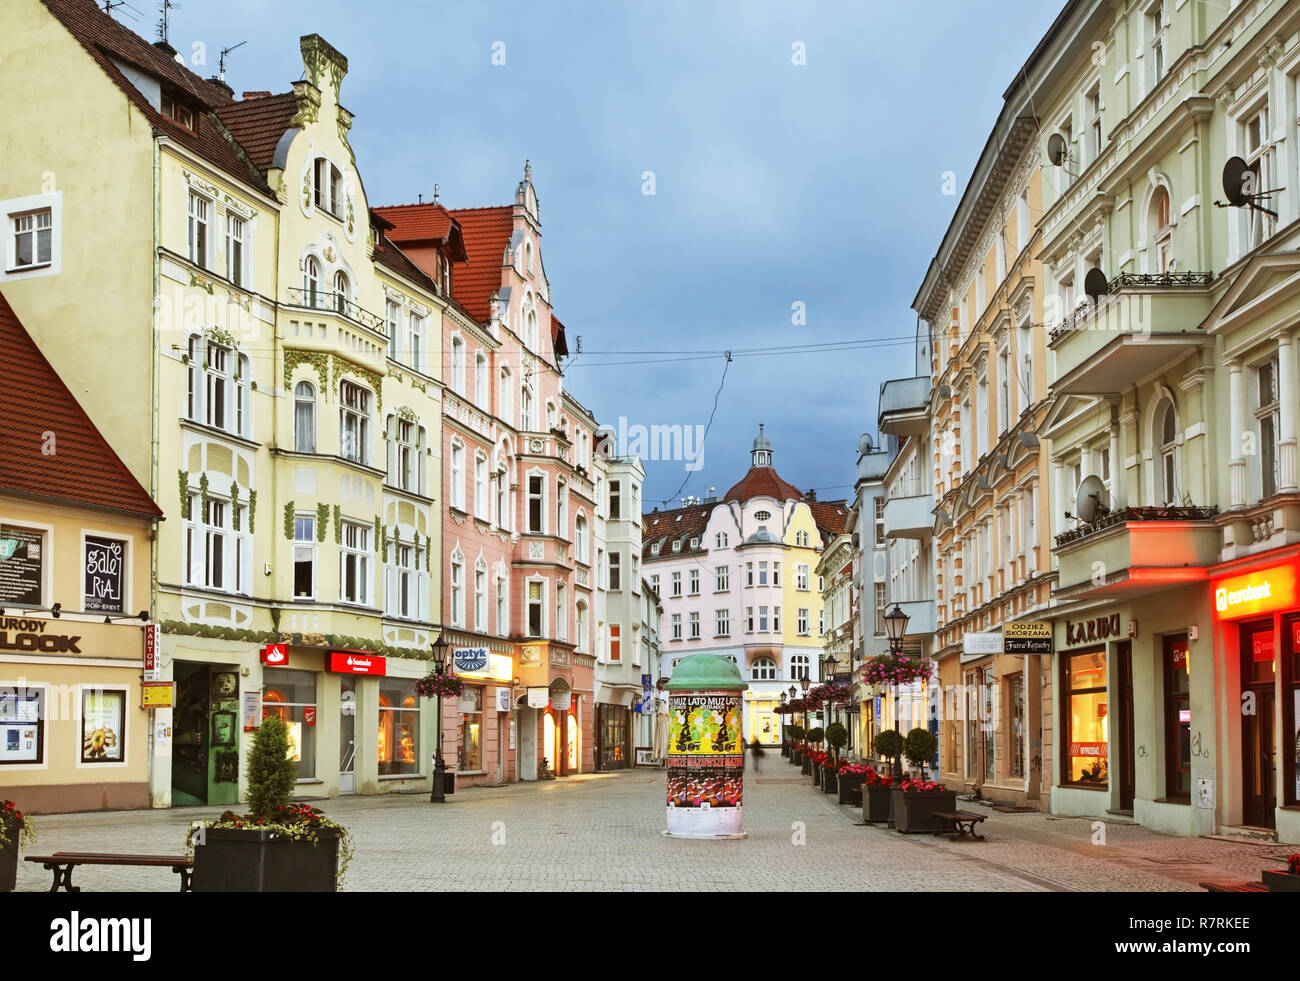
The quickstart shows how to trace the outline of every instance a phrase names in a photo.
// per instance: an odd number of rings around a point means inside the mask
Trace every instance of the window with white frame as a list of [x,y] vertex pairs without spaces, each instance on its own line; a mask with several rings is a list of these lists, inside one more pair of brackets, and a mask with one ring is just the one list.
[[621,663],[621,647],[622,643],[621,630],[621,624],[613,623],[609,625],[609,651],[608,658],[611,663]]
[[797,611],[797,630],[800,635],[808,635],[810,627],[809,609],[800,607]]
[[873,633],[877,636],[882,636],[886,634],[886,626],[884,618],[886,610],[886,584],[882,582],[875,582],[874,587],[875,624]]
[[[1241,155],[1249,167],[1243,179],[1243,192],[1250,194],[1259,194],[1278,190],[1276,183],[1276,149],[1269,127],[1269,106],[1267,100],[1247,114],[1240,124],[1243,144]],[[1252,250],[1274,234],[1278,220],[1258,208],[1240,208],[1239,217],[1245,224],[1245,250]],[[1273,211],[1279,210],[1275,204],[1266,199],[1262,204]]]
[[1150,272],[1163,275],[1170,272],[1174,257],[1172,245],[1171,202],[1168,190],[1162,186],[1157,186],[1152,195],[1149,218]]
[[482,451],[476,451],[475,455],[474,484],[475,516],[482,521],[490,521],[490,510],[488,480],[489,463],[486,453]]
[[54,249],[54,235],[53,208],[45,208],[10,216],[12,232],[12,252],[10,258],[10,269],[15,272],[48,266],[52,264]]
[[1158,486],[1160,497],[1159,503],[1163,505],[1175,505],[1178,501],[1177,430],[1176,413],[1172,402],[1165,398],[1157,408],[1156,417],[1158,428],[1160,467]]
[[632,592],[640,594],[640,578],[639,557],[634,554],[630,556],[630,565],[631,569],[630,584]]
[[729,567],[725,565],[715,567],[715,592],[729,592]]
[[608,589],[612,591],[617,591],[621,589],[621,553],[617,551],[611,551],[609,555],[609,578]]
[[313,163],[313,199],[315,207],[328,213],[335,218],[339,218],[342,205],[342,174],[339,168],[323,157],[317,157]]
[[729,540],[727,533],[721,532],[716,534],[715,539],[715,547],[720,549],[728,547]]
[[1068,116],[1058,125],[1058,131],[1064,140],[1066,151],[1066,157],[1062,166],[1056,168],[1058,181],[1058,191],[1064,191],[1071,187],[1078,175],[1078,156],[1074,146],[1074,130],[1072,117]]
[[528,476],[528,532],[540,534],[545,532],[544,479],[542,475],[533,474]]
[[451,387],[455,393],[465,396],[466,376],[465,343],[460,337],[451,337]]
[[796,588],[800,591],[808,591],[810,587],[810,570],[808,564],[796,564]]
[[781,586],[781,564],[779,560],[772,563],[772,582],[773,586]]
[[248,279],[246,263],[248,246],[247,237],[247,223],[243,218],[228,213],[226,221],[226,276],[233,285],[242,287]]
[[575,520],[575,557],[577,561],[584,563],[589,561],[588,551],[587,522],[585,515],[578,515]]
[[465,447],[459,440],[453,439],[450,450],[449,483],[449,502],[451,507],[464,511],[466,507],[465,502]]
[[1259,424],[1260,442],[1260,457],[1262,497],[1267,498],[1278,493],[1280,421],[1280,407],[1278,377],[1278,359],[1272,359],[1259,365],[1257,369],[1258,408],[1255,413]]
[[554,532],[558,537],[568,538],[568,483],[562,480],[557,480],[556,505],[556,524]]
[[698,568],[693,568],[689,570],[688,579],[689,595],[698,595],[700,591],[700,576]]
[[480,557],[476,562],[474,574],[474,629],[480,632],[487,632],[487,563]]
[[780,633],[781,628],[781,606],[774,606],[773,608],[772,631]]
[[409,331],[409,347],[408,351],[409,365],[415,371],[426,373],[424,363],[426,318],[413,313],[408,317]]
[[683,640],[682,629],[682,619],[681,614],[673,613],[671,619],[671,640]]
[[724,637],[729,636],[730,631],[729,614],[729,610],[725,609],[717,609],[715,612],[715,636],[720,637]]
[[345,316],[351,315],[351,289],[346,273],[337,270],[334,277],[333,300],[335,311]]
[[499,401],[499,410],[502,420],[508,425],[514,425],[513,410],[513,401],[512,374],[509,366],[502,366],[500,372],[498,397]]
[[1147,41],[1147,50],[1145,54],[1151,59],[1146,69],[1147,91],[1151,91],[1165,75],[1165,37],[1163,0],[1156,0],[1146,11],[1144,17],[1144,35]]
[[206,198],[192,191],[188,195],[188,256],[190,261],[201,268],[208,269],[210,265],[209,256],[209,233],[211,202]]
[[295,449],[299,452],[314,453],[316,444],[316,390],[310,382],[300,381],[294,387],[295,403]]
[[777,666],[774,660],[769,657],[759,657],[754,662],[751,669],[751,674],[752,680],[759,681],[768,681],[777,679]]
[[535,430],[535,424],[533,398],[530,388],[526,384],[521,388],[520,407],[520,429],[530,432]]
[[485,409],[489,408],[488,375],[488,360],[484,353],[480,351],[475,354],[475,392],[474,396],[475,404],[481,408]]
[[612,520],[621,520],[621,481],[617,480],[611,480],[609,486],[609,518]]
[[[504,637],[509,635],[509,581],[508,574],[502,570],[497,573],[496,580],[496,613],[497,635]],[[583,607],[579,603],[579,623],[580,627]],[[582,635],[580,628],[579,634],[579,641]]]
[[997,371],[998,405],[997,411],[998,417],[998,434],[1004,434],[1008,431],[1010,424],[1010,388],[1011,384],[1010,351],[1008,347],[1004,347],[998,352]]
[[818,610],[818,635],[824,634],[825,608]]
[[315,519],[314,515],[296,515],[294,519],[294,544],[293,549],[294,571],[294,590],[293,594],[295,599],[315,599],[315,564],[316,550]]
[[1092,164],[1100,156],[1102,145],[1101,99],[1100,82],[1096,82],[1088,91],[1085,96],[1085,143],[1086,160],[1084,166]]
[[303,272],[302,299],[303,305],[314,308],[320,307],[322,300],[321,270],[319,261],[315,256],[307,255],[303,263]]
[[389,474],[389,484],[408,491],[419,492],[418,472],[420,435],[422,431],[414,421],[397,416],[393,420],[390,435],[393,440]]
[[343,379],[340,383],[340,450],[343,458],[361,464],[368,464],[370,456],[369,442],[370,402],[371,392],[349,381]]
[[745,583],[746,587],[752,587],[754,584],[754,578],[753,561],[745,562]]
[[682,594],[682,575],[680,571],[675,571],[671,573],[671,590],[670,595],[673,597],[680,597]]
[[340,601],[366,605],[371,601],[370,570],[370,535],[371,529],[369,525],[344,521],[341,528],[340,551]]
[[886,500],[883,495],[874,498],[874,544],[881,545],[885,544],[884,521],[884,516]]
[[386,606],[385,614],[408,618],[417,618],[416,589],[417,573],[415,565],[415,548],[411,545],[398,543],[393,545],[393,560],[390,583],[390,594]]
[[463,555],[457,547],[450,557],[450,580],[449,593],[451,622],[453,626],[465,628],[465,565]]
[[580,599],[575,605],[575,636],[574,640],[577,651],[585,654],[589,648],[587,639],[588,629],[587,604]]
[[745,609],[745,629],[746,633],[750,633],[754,632],[755,625],[754,608],[748,605]]
[[689,639],[700,639],[701,635],[700,626],[700,614],[697,612],[689,612]]
[[397,361],[399,357],[399,349],[401,318],[401,304],[389,298],[385,304],[385,329],[388,336],[388,357]]
[[1022,412],[1033,402],[1033,337],[1030,311],[1026,310],[1016,332],[1016,348],[1018,388],[1018,403]]
[[792,679],[810,678],[810,660],[808,655],[804,654],[795,654],[790,657],[791,673]]
[[769,607],[761,604],[758,608],[758,628],[759,632],[767,632],[769,629]]
[[512,525],[512,518],[510,504],[510,480],[509,469],[503,463],[497,470],[494,476],[496,491],[496,518],[498,526],[504,530],[509,530]]
[[649,577],[652,589],[658,594],[660,587],[660,578],[659,574],[654,574]]

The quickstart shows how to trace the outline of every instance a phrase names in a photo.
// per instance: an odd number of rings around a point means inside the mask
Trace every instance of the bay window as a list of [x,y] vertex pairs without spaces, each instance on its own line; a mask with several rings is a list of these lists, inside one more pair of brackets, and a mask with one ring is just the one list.
[[365,389],[344,379],[340,384],[340,453],[345,459],[362,464],[369,464],[369,411],[370,393]]

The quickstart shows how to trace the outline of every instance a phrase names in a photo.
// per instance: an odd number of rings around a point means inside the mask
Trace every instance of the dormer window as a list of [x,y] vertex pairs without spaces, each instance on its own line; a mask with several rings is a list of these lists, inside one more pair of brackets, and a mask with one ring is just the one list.
[[651,550],[651,554],[655,556],[659,555],[660,551],[660,543],[652,543]]
[[700,541],[698,537],[692,537],[690,540],[690,548],[694,549],[699,547],[699,541]]
[[672,545],[672,551],[675,553],[680,552],[681,548],[681,540],[675,540]]
[[766,521],[771,520],[772,517],[771,512],[764,510],[755,513],[754,518],[758,521]]
[[162,114],[175,120],[190,130],[196,130],[196,115],[191,107],[177,101],[169,94],[162,94],[160,109]]
[[314,162],[313,172],[314,176],[314,204],[316,208],[325,211],[337,219],[340,215],[342,192],[342,175],[340,169],[323,157],[317,157]]

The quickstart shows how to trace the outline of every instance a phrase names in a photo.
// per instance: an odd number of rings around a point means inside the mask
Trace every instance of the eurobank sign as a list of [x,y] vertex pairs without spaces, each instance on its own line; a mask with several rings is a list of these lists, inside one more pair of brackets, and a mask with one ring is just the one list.
[[1233,620],[1280,611],[1294,609],[1297,605],[1297,567],[1294,560],[1287,563],[1239,575],[1212,580],[1212,586],[1215,616],[1220,620]]

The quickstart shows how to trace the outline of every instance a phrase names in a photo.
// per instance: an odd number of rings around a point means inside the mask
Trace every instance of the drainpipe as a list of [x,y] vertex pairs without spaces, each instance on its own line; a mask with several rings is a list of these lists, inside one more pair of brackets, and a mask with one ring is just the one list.
[[[160,395],[159,362],[160,352],[159,293],[160,197],[160,147],[156,135],[152,143],[153,221],[153,246],[150,258],[152,270],[151,313],[151,359],[150,496],[157,503],[159,492],[158,468],[159,464],[159,399]],[[155,618],[158,613],[158,575],[159,531],[158,522],[153,522],[151,530],[150,557],[150,615]],[[155,806],[154,793],[155,743],[154,734],[155,710],[151,708],[148,713],[147,751],[146,756],[150,806]],[[161,663],[161,649],[155,654]],[[161,648],[161,633],[159,633],[159,648]]]

